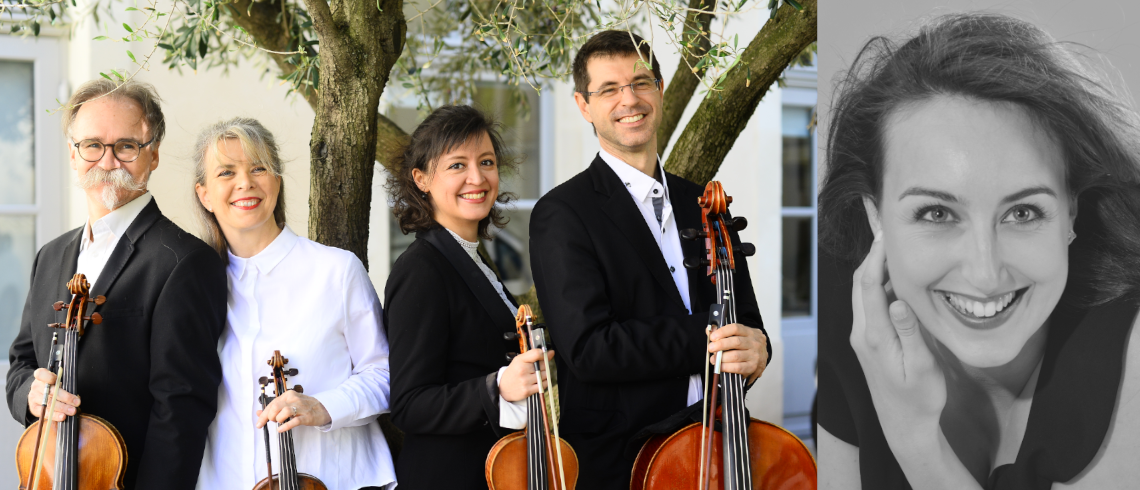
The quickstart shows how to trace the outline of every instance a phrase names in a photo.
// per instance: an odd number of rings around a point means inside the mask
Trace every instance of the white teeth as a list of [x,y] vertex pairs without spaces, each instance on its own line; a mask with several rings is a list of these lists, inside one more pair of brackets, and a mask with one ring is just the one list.
[[231,204],[241,207],[247,207],[252,206],[258,203],[260,199],[245,199],[236,201]]
[[483,192],[463,194],[460,196],[466,199],[479,199],[484,197],[487,191],[483,191]]
[[644,118],[644,114],[639,114],[639,115],[623,117],[618,121],[625,123],[630,123],[639,121]]
[[944,291],[943,296],[949,304],[960,312],[964,314],[980,318],[986,318],[994,316],[1008,307],[1015,297],[1015,293],[1008,293],[999,297],[994,301],[983,302],[962,297],[952,293],[945,293]]

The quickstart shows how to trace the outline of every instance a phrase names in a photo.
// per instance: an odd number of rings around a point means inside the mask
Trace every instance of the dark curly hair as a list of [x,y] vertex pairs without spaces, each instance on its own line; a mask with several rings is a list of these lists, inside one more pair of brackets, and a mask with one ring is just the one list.
[[[393,212],[403,234],[423,231],[439,225],[434,218],[434,210],[430,199],[421,192],[413,179],[413,169],[418,169],[428,175],[433,175],[436,163],[440,157],[472,139],[484,134],[491,140],[501,176],[504,169],[513,170],[517,164],[504,146],[498,129],[501,125],[479,109],[465,105],[448,105],[434,110],[414,131],[406,144],[396,150],[390,161],[392,170],[387,179],[386,188],[393,203]],[[492,238],[487,230],[490,225],[501,228],[509,222],[499,206],[493,206],[488,216],[478,223],[478,236],[485,239]],[[496,204],[506,204],[515,198],[511,193],[500,192],[496,199]]]
[[983,101],[1016,104],[1059,144],[1066,167],[1066,184],[1079,212],[1073,226],[1078,238],[1069,246],[1070,271],[1065,300],[1085,307],[1128,296],[1134,299],[1140,289],[1140,139],[1135,111],[1102,80],[1096,65],[1073,44],[1060,43],[1032,24],[1003,15],[970,13],[939,17],[900,46],[883,37],[872,38],[861,50],[850,69],[839,79],[832,104],[826,174],[819,196],[820,246],[825,252],[853,267],[867,255],[873,238],[861,201],[865,195],[878,204],[882,187],[884,152],[884,123],[900,107],[942,95],[961,96]]

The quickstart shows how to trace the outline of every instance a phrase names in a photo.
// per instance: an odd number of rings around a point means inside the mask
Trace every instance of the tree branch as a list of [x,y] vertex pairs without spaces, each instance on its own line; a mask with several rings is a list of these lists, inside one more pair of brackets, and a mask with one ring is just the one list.
[[817,38],[817,0],[804,0],[802,12],[789,5],[780,8],[775,18],[767,22],[741,55],[738,63],[725,77],[722,84],[725,89],[703,100],[675,144],[665,165],[667,171],[702,185],[713,177],[742,130],[747,124],[760,101],[769,88],[781,75],[790,62]]
[[[711,0],[690,0],[682,34],[683,45],[679,48],[683,50],[683,56],[679,62],[673,78],[668,85],[663,96],[663,118],[657,133],[657,153],[663,155],[673,133],[680,121],[682,115],[706,70],[703,66],[694,72],[691,67],[698,62],[699,54],[707,53],[710,47],[709,36],[700,34],[709,30],[713,15],[702,11],[704,6]],[[697,35],[688,35],[689,31],[697,31]],[[685,44],[691,46],[686,49]]]
[[326,0],[304,0],[308,11],[313,20],[313,25],[322,41],[337,41],[339,36],[329,4]]

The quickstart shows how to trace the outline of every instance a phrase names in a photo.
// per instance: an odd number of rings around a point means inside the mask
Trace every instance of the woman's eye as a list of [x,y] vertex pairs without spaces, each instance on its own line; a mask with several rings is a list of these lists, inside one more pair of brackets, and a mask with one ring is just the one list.
[[449,171],[451,169],[457,169],[455,170],[461,169],[464,167],[464,163],[460,163],[456,162],[458,163],[454,163],[448,167]]
[[495,166],[496,164],[494,160],[487,159],[482,161],[481,164],[485,166]]
[[253,173],[261,173],[266,171],[267,170],[263,167],[255,167],[250,171]]
[[220,177],[226,177],[234,174],[233,173],[233,172],[229,170],[223,170],[217,175]]
[[1035,221],[1041,217],[1041,213],[1036,209],[1030,206],[1016,206],[1008,213],[1005,221],[1017,223],[1027,223]]
[[953,216],[947,208],[940,206],[931,207],[925,208],[919,211],[918,216],[918,220],[936,223],[945,223],[953,220]]

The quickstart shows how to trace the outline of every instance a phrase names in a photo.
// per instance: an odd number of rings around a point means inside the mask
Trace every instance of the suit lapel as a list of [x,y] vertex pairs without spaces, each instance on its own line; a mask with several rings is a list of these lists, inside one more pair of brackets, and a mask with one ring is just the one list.
[[594,161],[588,169],[594,179],[595,189],[609,197],[604,209],[606,214],[627,239],[650,272],[670,298],[684,309],[684,304],[676,285],[668,271],[668,266],[659,247],[637,205],[616,174],[599,156]]
[[[698,195],[686,193],[683,186],[679,184],[680,177],[666,173],[674,214],[679,232],[688,228],[700,230],[702,226],[701,221],[701,209],[697,203]],[[690,305],[694,311],[703,311],[703,304],[698,300],[704,296],[700,293],[709,282],[707,267],[702,266],[694,269],[688,269]],[[696,257],[702,257],[706,254],[703,240],[685,240],[680,240],[682,253],[685,258]]]
[[75,232],[73,232],[73,236],[66,248],[60,264],[58,264],[59,277],[56,282],[57,294],[57,300],[68,301],[71,296],[67,288],[67,284],[75,274],[77,267],[77,262],[82,236],[86,229],[86,226],[82,226]]
[[135,242],[162,216],[153,198],[132,222],[123,237],[121,237],[100,274],[96,284],[91,286],[91,296],[105,295],[114,284],[135,250]]
[[496,325],[508,325],[513,327],[514,321],[508,309],[483,272],[444,228],[438,226],[431,229],[417,234],[417,238],[423,238],[443,255],[459,273],[464,282],[491,318]]

